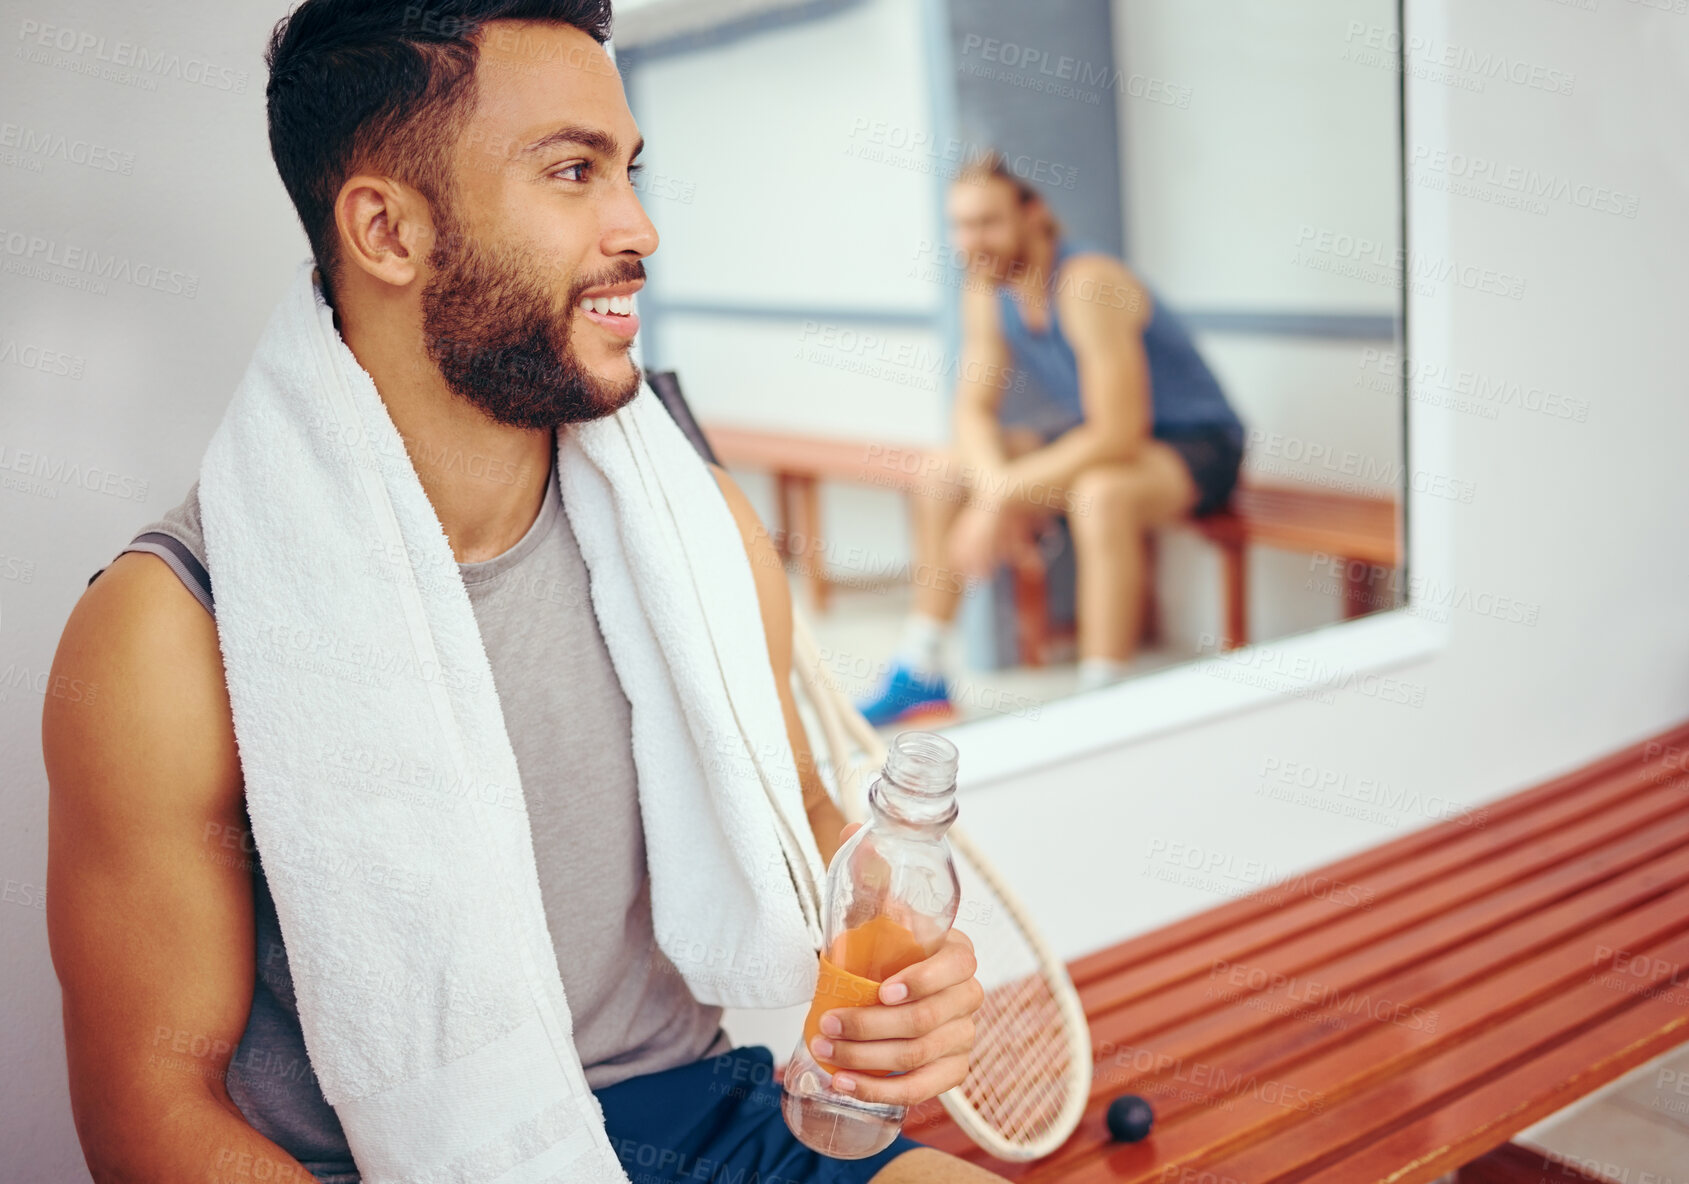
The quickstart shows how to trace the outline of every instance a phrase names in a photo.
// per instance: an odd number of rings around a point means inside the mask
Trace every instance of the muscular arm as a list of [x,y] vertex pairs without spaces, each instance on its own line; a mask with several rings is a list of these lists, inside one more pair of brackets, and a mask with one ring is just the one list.
[[953,425],[956,455],[971,473],[953,475],[971,484],[972,473],[982,477],[999,472],[1007,461],[997,412],[1010,372],[1010,355],[1000,329],[993,288],[987,283],[964,284],[961,299],[962,349],[953,406]]
[[840,834],[846,820],[820,778],[791,688],[792,638],[792,606],[784,567],[747,497],[723,469],[709,465],[738,525],[752,569],[772,667],[788,735],[800,779],[807,816],[824,864],[828,864],[841,843]]
[[150,555],[126,552],[83,593],[66,626],[53,661],[53,686],[92,688],[77,696],[47,696],[41,734],[49,785],[47,926],[51,956],[60,983],[72,1114],[90,1172],[98,1182],[310,1181],[304,1167],[247,1123],[224,1089],[225,1070],[247,1022],[254,979],[253,887],[239,764],[214,622],[162,561]]
[[1107,256],[1082,254],[1065,265],[1056,297],[1057,314],[1076,357],[1084,421],[1045,445],[1003,465],[996,478],[1004,502],[1045,506],[1062,504],[1064,490],[1083,469],[1100,462],[1131,462],[1151,433],[1150,377],[1141,332],[1150,312],[1148,294],[1123,265]]

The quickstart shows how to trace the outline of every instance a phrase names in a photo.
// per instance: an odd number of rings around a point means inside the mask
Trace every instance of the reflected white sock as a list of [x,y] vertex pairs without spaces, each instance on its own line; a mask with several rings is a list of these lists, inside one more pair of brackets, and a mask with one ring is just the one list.
[[943,674],[944,649],[950,628],[950,623],[917,611],[911,614],[907,620],[898,654],[918,675],[929,676]]
[[1117,681],[1125,676],[1130,667],[1130,662],[1108,658],[1084,657],[1078,661],[1078,690],[1083,691],[1093,690]]

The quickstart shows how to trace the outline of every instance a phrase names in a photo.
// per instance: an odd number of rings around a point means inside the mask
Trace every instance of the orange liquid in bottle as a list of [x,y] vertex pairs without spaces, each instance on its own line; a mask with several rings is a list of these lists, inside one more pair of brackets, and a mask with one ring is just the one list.
[[[832,1008],[870,1006],[878,1002],[878,988],[887,977],[929,956],[911,931],[888,917],[879,915],[838,935],[831,948],[820,956],[820,970],[816,993],[804,1023],[803,1036],[805,1048],[820,1033],[819,1022],[821,1015]],[[878,1076],[891,1075],[895,1070],[853,1069],[849,1072]],[[839,1066],[817,1058],[817,1063],[829,1073],[838,1072]]]

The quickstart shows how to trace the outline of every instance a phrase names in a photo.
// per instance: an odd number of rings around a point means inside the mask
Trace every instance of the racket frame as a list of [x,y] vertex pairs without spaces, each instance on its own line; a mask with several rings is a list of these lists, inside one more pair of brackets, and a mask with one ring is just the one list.
[[[957,1086],[937,1097],[961,1130],[987,1153],[1009,1162],[1026,1162],[1047,1156],[1067,1140],[1083,1116],[1092,1085],[1092,1047],[1089,1024],[1065,963],[1056,955],[1033,922],[1023,901],[1010,889],[1000,873],[959,826],[953,824],[946,833],[952,848],[995,896],[1032,951],[1061,1016],[1069,1055],[1064,1080],[1066,1093],[1055,1121],[1041,1136],[1031,1141],[1010,1138],[989,1122]],[[819,650],[797,604],[793,606],[793,665],[822,734],[837,787],[838,806],[848,822],[865,822],[867,813],[865,785],[883,766],[888,748],[879,734],[821,671]]]

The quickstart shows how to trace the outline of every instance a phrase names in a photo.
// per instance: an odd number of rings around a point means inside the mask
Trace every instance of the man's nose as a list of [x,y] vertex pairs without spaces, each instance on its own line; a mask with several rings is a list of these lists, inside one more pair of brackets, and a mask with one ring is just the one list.
[[622,254],[633,254],[640,258],[648,257],[657,249],[659,237],[655,227],[644,210],[634,187],[630,184],[620,189],[610,201],[606,214],[601,248],[606,256],[612,257]]

